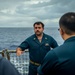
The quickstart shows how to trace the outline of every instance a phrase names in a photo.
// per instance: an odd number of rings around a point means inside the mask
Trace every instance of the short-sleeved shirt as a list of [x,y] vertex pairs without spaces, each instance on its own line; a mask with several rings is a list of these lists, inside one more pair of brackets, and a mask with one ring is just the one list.
[[29,49],[29,54],[30,60],[35,61],[33,62],[41,63],[41,61],[49,50],[51,50],[51,48],[54,48],[58,46],[57,41],[56,43],[55,39],[50,36],[46,34],[43,34],[43,37],[41,42],[38,40],[35,34],[34,34],[21,43],[19,47],[23,50],[28,49]]

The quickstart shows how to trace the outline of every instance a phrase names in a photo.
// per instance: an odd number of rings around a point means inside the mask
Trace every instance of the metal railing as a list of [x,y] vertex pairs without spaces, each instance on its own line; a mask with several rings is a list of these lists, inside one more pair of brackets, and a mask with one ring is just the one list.
[[10,50],[6,49],[1,51],[0,50],[0,54],[11,62],[21,74],[22,75],[28,75],[29,61],[29,54],[28,50],[25,50],[25,51],[22,55],[18,56],[16,54],[16,50]]

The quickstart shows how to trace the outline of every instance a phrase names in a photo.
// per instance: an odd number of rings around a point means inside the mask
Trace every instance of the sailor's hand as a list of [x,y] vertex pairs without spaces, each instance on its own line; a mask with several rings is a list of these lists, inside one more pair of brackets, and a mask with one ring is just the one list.
[[19,56],[24,53],[24,50],[23,52],[21,48],[17,48],[16,51],[16,55]]

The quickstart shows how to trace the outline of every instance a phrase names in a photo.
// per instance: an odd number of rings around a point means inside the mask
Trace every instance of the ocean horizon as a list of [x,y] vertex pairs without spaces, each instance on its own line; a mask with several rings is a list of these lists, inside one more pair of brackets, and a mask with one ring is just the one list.
[[[6,49],[11,50],[16,49],[19,44],[27,38],[33,34],[34,34],[34,32],[33,27],[0,27],[0,50]],[[44,33],[45,33],[53,37],[58,43],[60,46],[63,42],[63,39],[62,39],[58,30],[58,27],[48,27],[44,28]]]

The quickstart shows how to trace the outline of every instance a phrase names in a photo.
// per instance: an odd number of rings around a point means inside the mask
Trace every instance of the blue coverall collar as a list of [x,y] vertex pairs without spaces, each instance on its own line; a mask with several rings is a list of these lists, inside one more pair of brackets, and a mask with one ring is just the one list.
[[69,38],[64,41],[64,43],[72,41],[75,41],[75,36],[73,36]]
[[[46,38],[45,33],[43,33],[43,35],[42,40],[43,38],[47,39],[47,36]],[[35,33],[34,35],[34,38],[32,39],[36,40],[37,37]]]
[[42,42],[40,43],[37,39],[36,35],[34,33],[34,37],[33,40],[34,40],[38,43],[42,44],[46,41],[44,40],[47,40],[47,38],[45,34],[46,33],[43,33]]

